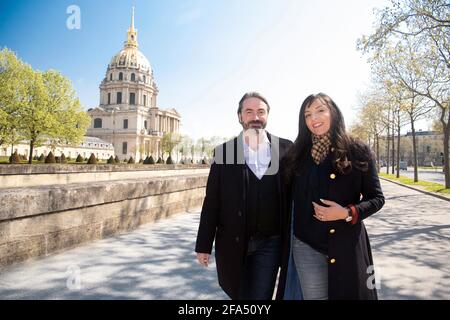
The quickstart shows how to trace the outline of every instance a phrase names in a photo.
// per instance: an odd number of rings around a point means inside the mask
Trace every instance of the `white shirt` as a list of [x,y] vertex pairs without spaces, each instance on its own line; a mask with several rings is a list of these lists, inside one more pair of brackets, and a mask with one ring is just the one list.
[[261,180],[268,168],[271,160],[271,149],[270,142],[267,136],[266,131],[262,136],[262,141],[257,145],[257,149],[253,150],[245,141],[244,135],[243,137],[243,141],[245,162],[259,180]]

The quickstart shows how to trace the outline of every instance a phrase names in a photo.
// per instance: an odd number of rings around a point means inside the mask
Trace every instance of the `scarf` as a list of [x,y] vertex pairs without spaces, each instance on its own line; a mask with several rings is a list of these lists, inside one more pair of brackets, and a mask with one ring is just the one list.
[[328,155],[330,150],[331,142],[329,133],[326,134],[321,136],[317,136],[313,134],[312,135],[312,142],[311,155],[313,159],[316,164],[320,164]]

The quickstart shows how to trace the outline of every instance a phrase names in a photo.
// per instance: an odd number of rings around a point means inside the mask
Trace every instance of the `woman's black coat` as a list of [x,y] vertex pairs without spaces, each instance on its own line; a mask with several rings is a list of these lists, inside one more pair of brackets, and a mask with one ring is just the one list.
[[[327,222],[328,226],[328,284],[329,288],[328,295],[329,299],[377,299],[377,294],[374,284],[373,260],[369,240],[363,220],[382,208],[384,204],[384,199],[377,172],[373,155],[366,172],[354,167],[348,175],[340,174],[333,169],[328,173],[329,181],[328,199],[344,206],[355,204],[360,217],[354,226],[343,220]],[[277,299],[283,299],[289,258],[290,254],[289,242],[285,242],[283,249],[283,259],[279,285],[277,292]],[[284,232],[290,234],[290,228],[292,204],[291,194],[286,194],[286,208],[288,212],[289,222],[285,227]],[[368,146],[364,146],[365,154],[373,154]],[[352,145],[350,151],[362,146]],[[350,160],[355,160],[350,152]]]

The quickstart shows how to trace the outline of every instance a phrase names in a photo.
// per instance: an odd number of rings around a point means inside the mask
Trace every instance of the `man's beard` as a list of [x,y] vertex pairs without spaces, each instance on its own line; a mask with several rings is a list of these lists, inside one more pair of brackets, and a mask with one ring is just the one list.
[[[243,123],[244,132],[246,130],[252,129],[255,130],[256,133],[259,133],[259,130],[262,130],[266,128],[266,124],[265,122],[257,121],[251,121],[247,123]],[[258,125],[259,126],[254,126],[254,125]]]

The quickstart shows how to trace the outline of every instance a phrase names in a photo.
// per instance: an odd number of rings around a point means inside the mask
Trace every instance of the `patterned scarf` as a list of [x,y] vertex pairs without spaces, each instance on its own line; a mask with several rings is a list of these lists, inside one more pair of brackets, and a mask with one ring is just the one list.
[[311,155],[313,159],[316,164],[320,164],[328,155],[330,150],[331,142],[330,137],[330,133],[321,136],[319,136],[312,134],[312,142]]

